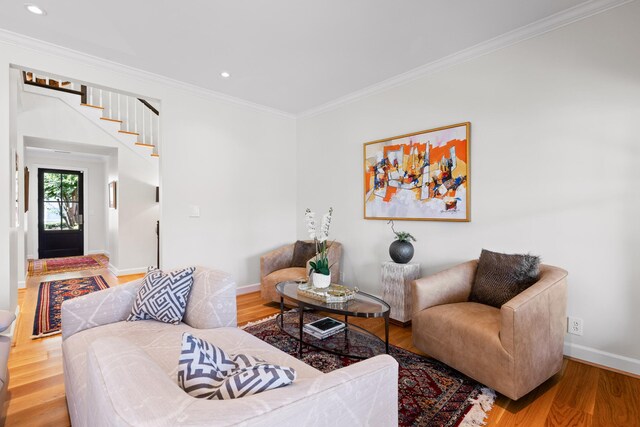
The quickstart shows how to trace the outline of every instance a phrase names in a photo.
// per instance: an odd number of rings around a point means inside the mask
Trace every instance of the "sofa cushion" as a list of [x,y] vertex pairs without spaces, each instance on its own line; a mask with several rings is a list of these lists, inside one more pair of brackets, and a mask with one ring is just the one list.
[[308,261],[313,258],[316,254],[316,247],[314,242],[306,242],[298,240],[294,245],[293,256],[292,261],[290,267],[296,267],[305,268]]
[[262,359],[250,355],[242,354],[231,355],[213,344],[185,332],[182,337],[182,345],[177,376],[179,386],[190,395],[197,398],[204,398],[212,400],[222,400],[233,399],[251,395],[291,384],[295,380],[296,374],[294,369],[271,364]]
[[150,268],[143,280],[142,286],[138,290],[137,295],[130,314],[127,320],[131,321],[152,319],[171,324],[179,324],[184,315],[190,291],[194,281],[193,276],[195,266],[164,273],[160,269]]
[[539,267],[541,258],[532,255],[504,254],[492,252],[483,249],[481,253],[469,300],[499,308],[505,303],[532,285],[537,281],[540,273]]

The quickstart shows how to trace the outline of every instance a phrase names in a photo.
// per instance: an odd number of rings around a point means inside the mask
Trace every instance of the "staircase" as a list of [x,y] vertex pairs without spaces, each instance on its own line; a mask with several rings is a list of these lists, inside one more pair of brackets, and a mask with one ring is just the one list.
[[146,157],[150,156],[154,158],[159,157],[160,130],[159,125],[159,111],[147,100],[67,80],[62,81],[32,72],[23,71],[24,90],[29,92],[58,98],[86,117],[124,145],[140,155]]

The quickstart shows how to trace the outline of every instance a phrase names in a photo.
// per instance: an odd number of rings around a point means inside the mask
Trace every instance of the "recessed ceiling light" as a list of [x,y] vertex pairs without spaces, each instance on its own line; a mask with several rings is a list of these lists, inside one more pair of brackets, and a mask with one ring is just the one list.
[[224,71],[220,73],[221,77],[225,78],[229,78],[231,76],[229,72]]
[[46,15],[46,11],[38,6],[34,4],[30,4],[28,3],[24,5],[27,10],[33,14],[42,16]]

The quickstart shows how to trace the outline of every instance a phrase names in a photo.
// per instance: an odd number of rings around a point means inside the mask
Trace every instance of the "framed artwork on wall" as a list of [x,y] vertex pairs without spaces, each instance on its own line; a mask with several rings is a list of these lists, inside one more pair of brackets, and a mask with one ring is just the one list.
[[117,181],[113,181],[109,183],[109,208],[112,208],[117,209]]
[[448,221],[470,221],[470,211],[469,207],[470,195],[469,157],[470,123],[466,122],[364,143],[364,219]]

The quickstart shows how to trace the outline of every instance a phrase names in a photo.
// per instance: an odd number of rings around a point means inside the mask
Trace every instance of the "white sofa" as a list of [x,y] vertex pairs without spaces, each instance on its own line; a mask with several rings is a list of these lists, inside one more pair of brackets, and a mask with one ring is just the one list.
[[[381,355],[326,374],[319,371],[236,327],[236,304],[235,283],[225,273],[198,267],[183,322],[177,326],[151,321],[125,322],[140,284],[140,280],[64,302],[62,306],[62,323],[65,387],[71,421],[74,426],[214,426],[232,425],[255,426],[353,426],[364,425],[387,426],[398,425],[397,387],[398,364],[391,356]],[[292,385],[251,396],[225,401],[196,399],[186,394],[175,382],[182,334],[186,331],[215,344],[230,353],[245,353],[260,357],[270,362],[296,368],[298,378]]]

